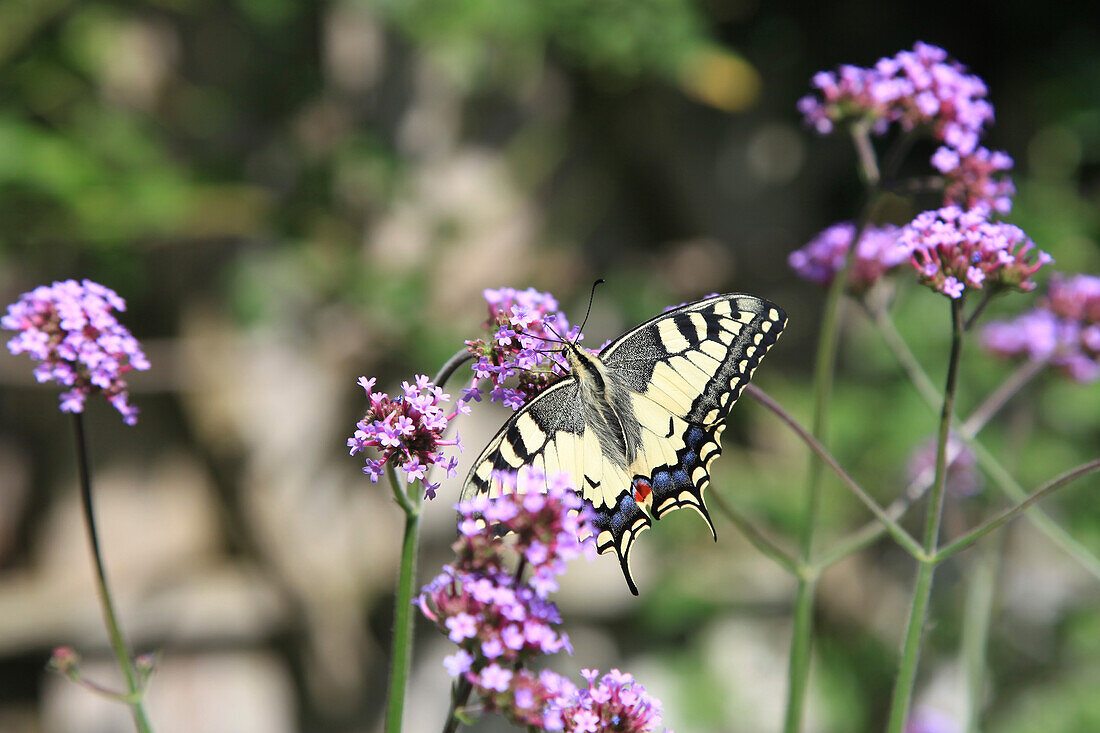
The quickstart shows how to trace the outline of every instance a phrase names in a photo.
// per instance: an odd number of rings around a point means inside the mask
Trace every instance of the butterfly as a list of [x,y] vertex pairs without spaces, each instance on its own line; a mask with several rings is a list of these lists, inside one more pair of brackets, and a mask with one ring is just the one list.
[[474,463],[462,491],[462,500],[502,491],[493,472],[514,471],[527,464],[549,475],[564,471],[595,516],[596,546],[600,554],[614,550],[631,593],[639,594],[630,572],[629,553],[638,535],[668,511],[688,507],[698,511],[718,539],[703,498],[712,461],[721,453],[720,440],[728,413],[762,359],[781,334],[788,318],[783,310],[769,301],[747,294],[723,294],[682,305],[645,322],[609,343],[597,356],[566,340],[562,348],[571,373],[533,398],[505,423]]

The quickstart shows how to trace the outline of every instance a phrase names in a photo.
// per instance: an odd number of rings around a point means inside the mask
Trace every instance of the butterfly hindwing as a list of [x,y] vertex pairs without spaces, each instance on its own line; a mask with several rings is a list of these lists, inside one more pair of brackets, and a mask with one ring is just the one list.
[[[515,470],[526,463],[550,474],[564,470],[595,514],[596,544],[600,553],[615,550],[631,592],[638,594],[629,569],[629,552],[638,535],[667,512],[688,506],[698,511],[715,533],[702,495],[709,483],[709,466],[720,453],[720,439],[728,413],[769,348],[775,343],[787,320],[781,308],[754,296],[734,294],[715,296],[660,314],[616,339],[596,357],[580,356],[570,359],[574,372],[516,412],[477,459],[463,491],[463,499],[477,493],[494,493],[492,470]],[[601,391],[595,395],[580,366],[576,359],[591,364]]]

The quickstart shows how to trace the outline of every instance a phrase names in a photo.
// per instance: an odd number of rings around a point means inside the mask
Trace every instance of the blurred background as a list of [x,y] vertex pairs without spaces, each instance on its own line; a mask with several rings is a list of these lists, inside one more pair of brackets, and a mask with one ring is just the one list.
[[[549,289],[578,321],[594,278],[605,277],[585,333],[594,345],[670,305],[715,291],[748,291],[784,305],[791,324],[756,380],[805,423],[811,414],[809,374],[824,292],[792,276],[785,258],[823,227],[856,214],[862,196],[849,140],[805,131],[794,108],[814,72],[848,62],[865,66],[922,40],[940,45],[987,81],[998,118],[985,143],[1015,156],[1018,194],[1012,216],[1067,272],[1100,272],[1100,32],[1094,18],[1045,2],[883,4],[860,0],[814,3],[705,0],[328,0],[4,0],[0,1],[0,295],[6,304],[41,282],[85,276],[115,288],[130,304],[123,320],[143,343],[154,367],[130,380],[142,421],[130,429],[100,400],[87,413],[101,530],[125,629],[138,650],[161,652],[148,704],[158,732],[380,731],[401,519],[383,486],[370,484],[344,445],[366,405],[355,378],[375,374],[387,388],[417,372],[433,373],[468,338],[480,336],[486,286]],[[628,669],[666,704],[666,723],[681,733],[778,730],[782,716],[793,580],[754,549],[715,510],[718,544],[692,512],[673,513],[634,548],[640,598],[629,596],[613,558],[576,564],[559,597],[578,654],[555,664],[575,677],[581,666]],[[90,676],[115,685],[79,516],[69,421],[57,411],[57,389],[34,384],[27,360],[0,353],[0,732],[127,731],[127,713],[44,670],[54,645],[76,646]],[[938,570],[916,701],[918,714],[958,727],[965,708],[961,635],[966,614],[989,604],[987,731],[1100,731],[1100,582],[1023,520]],[[808,730],[843,732],[881,729],[915,567],[885,540],[827,571],[820,586]],[[900,493],[910,455],[933,433],[935,421],[866,320],[848,308],[830,428],[835,454],[885,504]],[[748,398],[734,411],[712,487],[788,548],[798,534],[808,457],[803,445]],[[1026,489],[1099,452],[1100,385],[1081,385],[1043,374],[982,435]],[[943,381],[948,323],[943,298],[908,287],[896,293],[896,322],[937,384]],[[438,730],[447,704],[446,639],[420,624],[406,731]],[[1091,477],[1047,500],[1044,508],[1085,547],[1100,554],[1100,482]],[[457,479],[428,507],[419,576],[424,583],[450,558]],[[965,353],[959,412],[967,415],[1013,368],[973,347]],[[988,481],[948,501],[945,533],[957,534],[1006,502]],[[824,544],[867,521],[865,512],[832,480],[825,485]],[[467,449],[460,473],[507,414],[483,403],[458,428]],[[1030,308],[1034,295],[1012,295],[992,305],[995,317]],[[897,201],[900,223],[929,203]],[[926,173],[927,148],[914,152],[915,171]]]

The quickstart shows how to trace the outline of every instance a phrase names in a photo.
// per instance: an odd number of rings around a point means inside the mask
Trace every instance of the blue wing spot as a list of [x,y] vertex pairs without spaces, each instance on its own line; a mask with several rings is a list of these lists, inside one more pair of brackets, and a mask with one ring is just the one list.
[[677,468],[673,473],[673,480],[676,485],[679,486],[691,485],[689,479],[687,472],[681,468]]
[[673,486],[672,478],[667,470],[662,470],[655,473],[652,478],[652,487],[655,492],[663,492],[671,490]]
[[685,469],[690,470],[698,463],[698,454],[693,450],[690,449],[685,451],[681,463]]
[[706,432],[702,429],[694,425],[689,428],[685,437],[685,442],[690,449],[697,451],[702,444],[706,439]]

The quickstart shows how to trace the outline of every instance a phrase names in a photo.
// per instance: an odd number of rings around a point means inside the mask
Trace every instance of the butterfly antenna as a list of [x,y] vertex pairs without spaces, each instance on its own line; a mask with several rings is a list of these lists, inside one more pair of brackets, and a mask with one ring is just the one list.
[[590,295],[590,298],[586,314],[578,331],[578,336],[580,332],[582,332],[585,325],[590,314],[595,292],[597,286],[606,282],[602,277],[593,283]]

